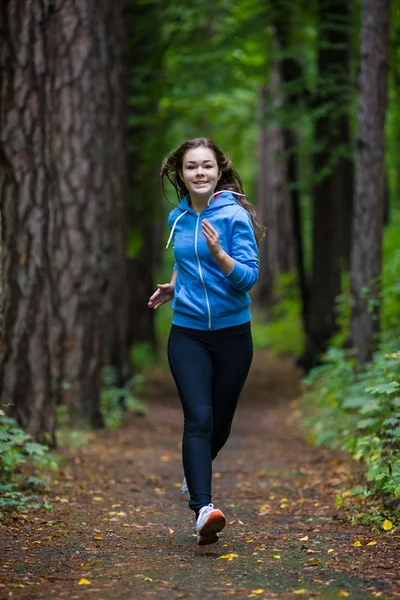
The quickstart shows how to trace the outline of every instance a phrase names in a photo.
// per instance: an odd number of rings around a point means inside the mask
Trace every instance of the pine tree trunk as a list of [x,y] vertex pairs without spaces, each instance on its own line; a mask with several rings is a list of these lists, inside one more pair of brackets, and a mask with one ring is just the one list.
[[52,338],[54,357],[53,369],[62,401],[69,405],[73,422],[89,422],[95,426],[102,424],[99,402],[102,367],[105,361],[117,362],[120,367],[127,362],[124,329],[127,319],[124,226],[124,201],[125,167],[123,140],[125,110],[121,85],[122,69],[121,45],[123,41],[122,0],[59,0],[55,3],[49,31],[49,51],[52,78],[49,91],[49,124],[51,144],[49,151],[53,181],[52,194],[54,205],[50,227],[50,249],[52,256],[52,281],[55,311]]
[[272,304],[273,290],[273,283],[278,272],[278,260],[275,241],[277,233],[275,215],[271,208],[271,204],[269,179],[267,175],[268,153],[268,136],[266,124],[267,98],[267,86],[263,85],[260,89],[260,102],[259,113],[260,131],[258,155],[257,196],[257,206],[260,219],[267,225],[268,229],[266,237],[261,241],[259,252],[260,267],[258,280],[254,290],[254,300],[260,308],[266,308]]
[[343,233],[345,187],[352,183],[344,180],[345,169],[339,155],[349,144],[346,131],[348,83],[348,30],[349,8],[347,0],[320,0],[319,5],[320,35],[319,62],[319,78],[318,105],[326,108],[316,122],[316,141],[319,148],[315,154],[314,171],[318,180],[314,188],[313,207],[313,238],[312,271],[310,287],[307,341],[303,363],[310,366],[317,362],[320,354],[324,352],[330,339],[337,329],[336,299],[341,291],[341,260],[344,246]]
[[284,130],[278,121],[276,113],[283,101],[283,94],[279,59],[275,58],[271,66],[269,86],[262,86],[260,96],[260,134],[259,157],[258,190],[258,205],[261,217],[268,227],[268,233],[260,248],[260,276],[255,292],[255,299],[261,306],[274,303],[273,292],[274,282],[279,273],[285,273],[293,269],[296,265],[296,259],[291,200],[288,184],[288,162],[285,153],[285,143]]
[[22,8],[19,0],[3,0],[0,10],[1,20],[0,62],[2,75],[0,97],[0,132],[1,138],[0,161],[1,176],[0,199],[2,230],[1,242],[2,250],[2,341],[0,359],[0,400],[10,414],[16,417],[20,426],[40,442],[54,443],[54,396],[51,382],[48,309],[50,305],[49,264],[47,241],[49,222],[49,189],[46,159],[46,97],[45,82],[47,49],[45,35],[47,17],[41,0],[26,0]]
[[129,86],[130,104],[134,118],[130,119],[130,125],[128,130],[129,198],[128,204],[129,250],[128,268],[129,272],[129,315],[128,338],[129,345],[140,343],[149,343],[154,350],[156,346],[155,312],[147,307],[148,300],[155,290],[155,275],[156,267],[160,262],[163,232],[158,224],[162,222],[161,197],[159,179],[159,172],[164,150],[164,138],[158,113],[158,106],[160,97],[162,69],[161,18],[159,3],[155,0],[144,3],[137,0],[130,0],[128,16],[130,34],[128,62],[129,68]]
[[[283,130],[284,144],[284,151],[287,158],[287,182],[290,190],[291,210],[293,225],[294,249],[301,299],[301,308],[303,328],[307,332],[308,306],[309,290],[305,267],[301,209],[301,201],[299,187],[299,168],[298,137],[296,129],[286,125]],[[280,67],[282,82],[285,90],[287,106],[291,109],[294,116],[298,113],[299,103],[302,98],[308,102],[308,93],[302,84],[303,76],[303,69],[298,59],[290,55],[291,21],[288,17],[287,4],[279,0],[274,3],[273,21],[278,43],[283,51],[283,55]]]
[[356,144],[356,153],[353,240],[351,264],[351,340],[357,351],[359,360],[364,363],[370,359],[379,334],[380,324],[380,311],[379,302],[382,249],[383,216],[385,201],[385,172],[384,161],[385,135],[384,131],[387,99],[389,28],[390,0],[364,0],[362,18],[360,92],[358,130]]

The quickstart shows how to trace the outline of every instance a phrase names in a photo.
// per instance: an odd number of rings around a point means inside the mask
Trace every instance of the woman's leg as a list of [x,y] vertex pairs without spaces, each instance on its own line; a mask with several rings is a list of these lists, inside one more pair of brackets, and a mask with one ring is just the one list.
[[204,334],[208,333],[180,327],[172,325],[168,343],[168,357],[171,370],[181,399],[184,416],[184,425],[182,455],[185,474],[191,498],[189,505],[197,514],[200,508],[209,504],[211,500],[211,478],[212,474],[211,459],[211,439],[213,427],[212,391],[213,377],[213,367],[211,354],[207,346],[204,342]]
[[213,354],[214,379],[213,384],[213,430],[211,444],[212,459],[214,459],[225,444],[229,436],[233,419],[240,395],[251,365],[253,354],[253,346],[251,334],[250,323],[217,331],[214,339]]

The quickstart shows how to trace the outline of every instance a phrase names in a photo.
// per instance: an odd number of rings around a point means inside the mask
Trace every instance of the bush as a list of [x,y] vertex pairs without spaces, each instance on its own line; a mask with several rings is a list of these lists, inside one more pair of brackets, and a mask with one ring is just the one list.
[[21,467],[25,465],[33,466],[35,473],[44,469],[57,468],[57,461],[47,446],[33,442],[31,436],[21,430],[14,419],[5,415],[4,411],[0,409],[0,517],[5,516],[3,511],[12,509],[20,511],[25,509],[36,508],[43,505],[37,494],[32,492],[46,484],[45,480],[34,475],[26,476]]
[[133,377],[122,387],[118,385],[114,368],[109,366],[103,368],[102,374],[103,378],[103,382],[100,399],[101,409],[106,427],[117,429],[121,424],[124,412],[129,411],[133,412],[138,415],[142,415],[146,414],[147,410],[144,404],[137,399],[134,394],[134,390],[142,381],[142,375],[139,374]]
[[327,352],[325,366],[314,369],[305,381],[305,392],[303,398],[303,409],[306,423],[313,433],[313,441],[318,444],[324,444],[350,452],[356,460],[363,460],[365,467],[367,480],[372,491],[388,494],[400,500],[400,352],[386,353],[381,352],[376,354],[373,361],[361,370],[357,367],[357,363],[342,350],[332,348]]

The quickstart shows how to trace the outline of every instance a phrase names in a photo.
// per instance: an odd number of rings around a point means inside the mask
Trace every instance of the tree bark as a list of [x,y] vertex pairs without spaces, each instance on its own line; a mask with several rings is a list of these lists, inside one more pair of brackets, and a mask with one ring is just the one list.
[[[260,130],[258,186],[258,205],[261,217],[268,227],[268,233],[260,248],[260,274],[255,296],[256,301],[261,305],[270,305],[274,303],[273,290],[274,283],[278,274],[288,272],[296,267],[296,258],[291,199],[288,184],[288,161],[285,152],[285,140],[284,131],[277,118],[276,114],[283,102],[283,97],[280,61],[276,56],[271,65],[269,86],[262,86],[260,93]],[[278,46],[276,40],[274,46]]]
[[154,350],[156,347],[155,313],[146,306],[149,298],[154,291],[156,266],[160,264],[163,232],[159,225],[162,216],[159,177],[160,166],[164,151],[163,136],[158,111],[162,82],[162,53],[160,7],[157,1],[143,2],[131,0],[129,7],[128,18],[130,33],[128,64],[130,73],[129,82],[130,107],[132,111],[128,132],[129,196],[128,205],[129,247],[128,258],[129,286],[129,324],[127,330],[129,345],[140,343],[149,343]]
[[36,441],[54,444],[54,398],[50,368],[49,325],[48,308],[50,304],[49,263],[47,244],[50,199],[46,155],[46,92],[45,85],[47,48],[45,31],[47,20],[44,1],[38,0],[26,0],[22,6],[18,0],[5,0],[1,5],[1,28],[0,61],[2,75],[0,97],[0,164],[1,174],[0,199],[2,230],[1,242],[2,272],[1,284],[3,297],[2,340],[0,359],[0,400],[2,405]]
[[346,190],[352,183],[344,178],[347,172],[342,154],[349,150],[348,107],[348,42],[349,6],[347,0],[320,0],[318,7],[320,27],[320,42],[318,62],[320,79],[317,97],[317,106],[324,109],[316,124],[316,141],[318,149],[315,154],[314,171],[317,182],[314,187],[313,204],[313,236],[312,269],[310,288],[307,338],[305,351],[302,361],[308,368],[318,362],[320,356],[326,349],[330,339],[337,329],[336,297],[341,293],[341,260],[343,253],[344,242],[343,238]]
[[[307,331],[308,307],[309,292],[305,266],[301,210],[301,200],[299,188],[299,173],[298,134],[295,128],[286,125],[283,132],[284,138],[284,150],[287,157],[287,182],[289,187],[291,203],[291,210],[293,225],[294,248],[301,300],[301,313],[304,332]],[[273,20],[278,42],[284,53],[281,63],[281,74],[285,97],[288,106],[295,116],[298,112],[300,100],[308,101],[308,93],[302,84],[303,70],[299,60],[289,55],[291,33],[286,4],[279,1],[273,4]]]
[[52,193],[54,207],[50,224],[50,249],[52,257],[52,276],[54,320],[52,331],[52,343],[54,358],[53,370],[60,399],[69,406],[73,421],[102,426],[99,399],[103,362],[117,363],[118,368],[125,369],[127,364],[127,346],[124,331],[127,320],[124,219],[125,160],[124,155],[124,96],[122,86],[122,48],[123,41],[122,0],[55,0],[49,31],[49,49],[51,80],[49,86],[49,124],[51,145],[49,149],[53,184]]
[[353,241],[351,263],[351,339],[361,363],[368,361],[377,342],[380,328],[380,281],[382,258],[382,238],[385,197],[385,173],[384,160],[385,138],[385,123],[387,94],[390,0],[364,0],[362,18],[359,116],[356,149]]
[[260,89],[260,98],[259,119],[260,125],[258,157],[257,192],[257,206],[260,219],[267,224],[268,230],[267,235],[261,242],[259,250],[259,256],[260,264],[258,280],[254,290],[254,301],[261,308],[266,308],[272,304],[273,288],[273,283],[278,271],[278,262],[276,249],[276,245],[270,239],[275,240],[276,236],[276,225],[275,214],[270,210],[271,202],[269,181],[267,175],[268,151],[267,129],[265,122],[265,116],[267,108],[267,86],[264,84]]

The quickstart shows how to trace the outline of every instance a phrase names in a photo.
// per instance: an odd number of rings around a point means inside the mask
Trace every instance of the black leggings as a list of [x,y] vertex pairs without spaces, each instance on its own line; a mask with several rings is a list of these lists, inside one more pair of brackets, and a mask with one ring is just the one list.
[[172,325],[168,342],[168,355],[169,363],[182,403],[184,419],[183,445],[182,449],[184,470],[191,498],[189,507],[197,513],[201,507],[209,504],[211,500],[212,461],[227,441],[240,393],[247,377],[253,354],[253,349],[250,322],[244,324],[214,331],[198,330]]

